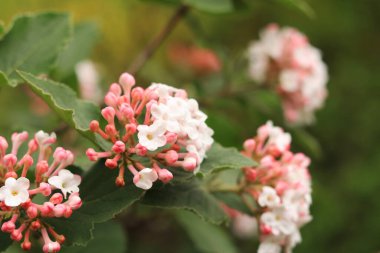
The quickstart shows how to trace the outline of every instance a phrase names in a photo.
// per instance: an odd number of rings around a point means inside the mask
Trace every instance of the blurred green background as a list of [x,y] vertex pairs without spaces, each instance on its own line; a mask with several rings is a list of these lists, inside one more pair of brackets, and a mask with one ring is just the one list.
[[[204,107],[210,114],[209,124],[216,129],[215,139],[223,144],[239,147],[244,139],[255,134],[256,128],[272,117],[277,124],[282,124],[280,108],[274,109],[270,105],[278,105],[277,99],[263,92],[248,94],[234,102],[209,99],[215,86],[222,85],[220,79],[233,77],[235,68],[244,73],[244,65],[231,66],[232,59],[239,58],[250,41],[257,38],[259,30],[267,24],[273,22],[298,28],[308,36],[312,44],[321,49],[329,69],[330,79],[328,86],[329,94],[325,107],[317,113],[317,120],[314,125],[305,129],[286,129],[294,133],[295,150],[304,152],[313,158],[311,170],[314,180],[314,188],[312,212],[314,220],[302,229],[303,242],[295,248],[295,252],[317,253],[322,252],[378,252],[380,248],[380,198],[380,120],[379,116],[380,104],[380,0],[314,0],[309,2],[316,14],[311,19],[299,11],[271,1],[250,0],[250,8],[240,10],[231,14],[215,15],[194,11],[179,25],[149,63],[142,70],[137,79],[141,83],[147,84],[151,80],[189,88],[193,95],[205,98]],[[0,19],[7,25],[16,14],[44,10],[68,11],[73,14],[74,21],[91,20],[98,24],[100,36],[91,59],[100,64],[104,88],[124,71],[152,37],[158,33],[174,10],[170,5],[162,5],[136,0],[68,0],[64,1],[52,0],[0,0]],[[40,116],[30,113],[30,99],[22,89],[1,88],[0,93],[0,125],[2,136],[21,128],[32,130],[40,128],[51,130],[59,126],[59,121],[54,115]],[[223,61],[223,69],[230,74],[217,74],[205,77],[194,77],[171,62],[168,56],[171,46],[183,43],[214,49]],[[179,244],[178,240],[174,251],[161,243],[153,249],[136,249],[136,252],[197,252],[190,243]],[[169,236],[177,233],[179,229],[169,223],[156,226],[164,226]],[[150,224],[143,233],[157,233],[163,241],[162,230],[155,229]],[[131,237],[133,249],[135,241],[143,239],[137,235]],[[136,224],[132,224],[127,230],[131,235]],[[182,245],[190,245],[187,250]]]

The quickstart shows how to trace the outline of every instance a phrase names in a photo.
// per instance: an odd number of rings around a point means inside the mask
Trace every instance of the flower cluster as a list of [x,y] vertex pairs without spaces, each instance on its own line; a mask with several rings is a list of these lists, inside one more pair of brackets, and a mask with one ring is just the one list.
[[245,191],[250,193],[256,201],[259,207],[258,218],[261,242],[258,253],[280,253],[282,248],[286,248],[286,252],[290,252],[295,245],[301,241],[301,237],[299,232],[299,228],[311,220],[309,209],[311,202],[311,178],[308,169],[310,162],[309,158],[300,153],[293,153],[289,150],[290,146],[291,138],[289,134],[284,132],[281,128],[273,126],[272,122],[268,122],[259,128],[256,137],[245,141],[243,154],[260,162],[257,167],[249,167],[243,169],[245,177]]
[[310,44],[306,36],[295,29],[291,28],[285,28],[281,29],[275,24],[271,24],[264,29],[260,36],[260,41],[255,41],[250,45],[248,54],[249,60],[249,73],[251,77],[258,82],[276,86],[277,91],[282,98],[285,118],[289,123],[303,124],[307,124],[313,121],[314,115],[314,111],[322,107],[327,94],[326,84],[328,79],[327,68],[321,58],[321,52]]
[[106,158],[105,165],[111,169],[119,168],[119,174],[116,180],[116,185],[121,186],[125,185],[124,174],[127,168],[133,175],[133,181],[136,186],[145,190],[150,189],[157,179],[167,184],[174,176],[166,167],[180,167],[187,171],[195,171],[203,160],[206,152],[211,146],[213,142],[212,136],[213,132],[205,123],[207,116],[200,111],[196,100],[188,98],[186,91],[163,84],[154,83],[147,88],[135,87],[135,78],[127,73],[120,75],[119,84],[115,83],[110,86],[109,91],[103,100],[107,106],[102,111],[102,116],[108,122],[103,130],[99,122],[94,120],[90,124],[90,129],[112,144],[112,148],[104,152],[97,152],[91,148],[87,150],[86,154],[90,160],[95,161],[101,158]]
[[[16,241],[22,241],[21,245],[24,250],[29,250],[32,246],[30,236],[33,231],[38,231],[42,234],[43,248],[43,252],[58,252],[65,239],[63,235],[58,234],[47,222],[44,218],[61,217],[67,218],[71,216],[72,212],[80,207],[82,203],[79,193],[78,187],[81,182],[81,177],[70,172],[67,167],[73,163],[74,158],[71,152],[60,147],[56,148],[53,153],[51,145],[56,142],[56,138],[55,134],[49,134],[39,131],[28,144],[28,148],[26,152],[22,157],[18,155],[21,145],[28,140],[28,132],[16,133],[13,134],[11,140],[11,151],[7,153],[9,144],[5,138],[0,136],[0,217],[1,229],[3,232],[10,233],[11,238]],[[28,178],[33,178],[34,182],[32,184]],[[46,200],[41,204],[41,197]],[[36,196],[38,200],[34,201]]]

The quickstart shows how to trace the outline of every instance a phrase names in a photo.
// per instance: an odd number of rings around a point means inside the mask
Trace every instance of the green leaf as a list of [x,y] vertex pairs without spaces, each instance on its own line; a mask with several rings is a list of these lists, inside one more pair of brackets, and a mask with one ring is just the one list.
[[183,3],[187,4],[190,6],[202,11],[219,14],[217,13],[225,13],[230,12],[234,10],[234,5],[232,0],[183,0]]
[[73,36],[69,43],[65,49],[59,56],[55,67],[53,72],[54,74],[54,79],[61,80],[67,78],[74,73],[75,69],[75,65],[80,61],[88,58],[95,45],[96,41],[99,36],[99,32],[96,24],[88,22],[84,22],[76,25],[75,24]]
[[158,207],[165,208],[184,209],[189,210],[195,213],[205,220],[215,224],[220,224],[227,221],[227,217],[217,200],[201,186],[197,178],[193,177],[187,180],[174,181],[165,185],[157,183],[151,190],[147,191],[142,201],[142,204]]
[[112,246],[112,253],[126,253],[126,240],[124,232],[120,224],[114,221],[109,221],[105,223],[96,224],[93,235],[94,237],[87,245],[86,247],[76,246],[66,247],[64,246],[60,252],[63,253],[102,253],[110,251],[110,246]]
[[83,199],[83,204],[81,208],[75,211],[73,215],[68,219],[50,219],[48,224],[52,224],[58,232],[64,234],[66,237],[68,245],[80,245],[84,246],[88,241],[92,239],[92,232],[95,223],[101,223],[110,220],[143,196],[144,192],[133,184],[131,175],[127,178],[125,187],[116,187],[115,180],[117,176],[117,170],[111,170],[105,167],[104,160],[100,160],[83,178],[82,184],[80,186],[80,192]]
[[7,84],[15,87],[21,80],[15,70],[23,70],[37,75],[42,74],[48,74],[59,53],[64,46],[70,35],[70,23],[68,14],[52,13],[42,13],[42,14],[23,16],[19,17],[14,21],[13,26],[0,40],[0,72],[8,78],[0,77],[0,84]]
[[222,227],[210,224],[202,220],[198,217],[191,213],[187,212],[177,212],[176,215],[177,220],[183,228],[185,230],[197,249],[203,253],[237,253],[238,251],[236,247],[233,243],[231,239],[226,232]]
[[243,202],[242,197],[235,193],[229,192],[214,192],[213,194],[216,198],[224,203],[228,206],[237,210],[243,213],[249,214],[253,214],[252,213],[245,203]]
[[251,159],[246,157],[239,153],[236,148],[226,148],[217,143],[215,143],[207,153],[207,157],[201,165],[200,172],[205,174],[219,171],[229,169],[240,169],[244,167],[250,166],[254,166],[257,164]]
[[306,15],[311,18],[315,17],[315,13],[314,11],[308,3],[304,0],[275,0],[292,8],[295,8],[302,12]]
[[6,250],[12,243],[13,242],[10,237],[10,234],[9,233],[5,233],[1,231],[0,232],[0,252],[2,252]]
[[5,31],[5,27],[3,22],[1,20],[0,23],[0,38],[2,36]]
[[55,82],[50,80],[46,80],[25,72],[19,72],[19,74],[33,90],[37,94],[67,123],[91,140],[95,142],[94,134],[89,131],[89,125],[91,121],[99,118],[100,113],[98,107],[91,103],[78,99],[75,92],[65,84]]

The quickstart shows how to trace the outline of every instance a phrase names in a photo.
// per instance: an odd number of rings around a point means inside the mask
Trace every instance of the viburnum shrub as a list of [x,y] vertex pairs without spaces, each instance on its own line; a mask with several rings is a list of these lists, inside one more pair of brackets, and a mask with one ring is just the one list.
[[321,57],[321,52],[310,44],[307,37],[294,28],[287,27],[280,29],[277,24],[269,24],[260,34],[260,40],[252,42],[248,50],[249,68],[249,73],[251,78],[262,84],[272,87],[281,96],[285,118],[291,123],[302,124],[307,124],[312,122],[314,118],[314,111],[322,107],[327,94],[326,84],[328,79],[327,68]]
[[[0,136],[0,182],[2,186],[0,190],[0,221],[8,220],[2,223],[1,228],[2,232],[9,233],[12,240],[21,242],[21,245],[24,250],[29,250],[32,246],[30,239],[32,233],[40,233],[42,237],[43,249],[44,252],[56,252],[60,250],[62,244],[65,240],[65,236],[60,234],[49,223],[46,218],[68,218],[72,215],[73,211],[81,207],[82,203],[79,193],[79,186],[81,182],[81,177],[72,173],[67,167],[74,163],[74,157],[71,151],[59,147],[54,149],[50,146],[56,142],[56,135],[44,133],[43,131],[39,131],[28,143],[28,149],[24,154],[19,152],[20,147],[28,140],[28,132],[14,133],[11,138],[11,146],[4,137]],[[39,198],[39,202],[34,202],[35,198]],[[41,203],[41,196],[44,200]]]
[[[239,234],[245,234],[258,224],[259,237],[261,242],[258,251],[260,253],[280,253],[283,249],[287,252],[291,252],[294,246],[301,241],[299,229],[311,220],[310,210],[311,200],[311,179],[308,168],[310,161],[308,157],[301,153],[294,153],[290,150],[291,136],[283,131],[280,127],[273,126],[273,122],[269,121],[259,128],[255,137],[248,139],[244,142],[244,148],[242,154],[259,162],[257,166],[243,168],[244,175],[240,184],[241,192],[247,193],[255,200],[256,206],[253,211],[255,215],[256,220],[253,224],[249,216],[244,215],[235,210],[228,207],[226,209],[235,221],[235,231]],[[242,220],[246,224],[241,224]]]
[[[139,77],[139,72],[180,19],[193,7],[200,9],[203,4],[192,4],[189,0],[187,5],[180,5],[166,27],[137,57],[125,73],[121,74],[117,83],[112,83],[102,100],[101,82],[108,78],[100,71],[102,65],[86,59],[96,36],[93,27],[87,23],[73,24],[67,14],[51,12],[20,16],[5,30],[0,22],[0,86],[7,86],[4,93],[12,88],[19,89],[10,100],[20,106],[9,106],[9,100],[0,101],[9,117],[2,114],[0,132],[5,136],[21,127],[29,132],[15,132],[10,138],[0,137],[0,252],[4,251],[15,241],[20,242],[22,250],[33,250],[41,244],[43,252],[58,252],[62,248],[68,252],[85,252],[86,248],[98,252],[103,244],[113,253],[134,252],[134,247],[156,237],[153,227],[165,224],[165,229],[187,234],[194,247],[201,252],[235,253],[246,247],[235,244],[233,238],[222,225],[232,224],[232,229],[237,237],[253,239],[255,233],[259,240],[258,253],[288,253],[301,241],[300,228],[312,219],[309,210],[311,203],[311,179],[308,169],[311,160],[302,153],[293,153],[291,149],[291,135],[269,121],[258,129],[256,136],[245,141],[243,151],[223,146],[215,141],[239,144],[245,137],[246,131],[262,123],[260,119],[279,119],[272,101],[262,94],[266,92],[263,88],[273,88],[281,97],[287,122],[300,124],[311,122],[315,110],[321,107],[326,95],[327,72],[319,51],[310,45],[306,37],[293,28],[280,29],[275,25],[268,26],[249,50],[250,83],[253,79],[267,86],[243,85],[240,81],[246,79],[246,67],[222,45],[217,50],[191,45],[170,51],[174,71],[164,77],[163,64],[153,79],[149,73]],[[178,80],[178,88],[157,82],[144,86],[136,83],[141,80]],[[163,252],[183,250],[182,240],[175,244],[161,242],[166,247]],[[20,118],[15,111],[24,104],[24,94],[32,103]],[[124,229],[132,236],[132,250],[125,250]],[[288,124],[290,132],[308,134],[293,124]],[[39,130],[30,140],[29,135],[36,129],[49,129],[50,134]],[[57,140],[56,132],[61,144],[73,151],[54,146]],[[186,78],[181,78],[178,67],[190,69],[184,71]],[[207,11],[213,4],[205,4]],[[140,243],[136,238],[145,238]]]
[[200,110],[196,100],[188,98],[185,90],[175,88],[164,84],[154,83],[146,89],[135,87],[135,80],[132,75],[125,73],[120,76],[119,84],[115,83],[111,85],[104,101],[107,106],[102,111],[102,116],[108,122],[103,130],[100,126],[99,122],[95,120],[90,123],[90,129],[112,144],[112,148],[108,151],[98,152],[91,148],[87,150],[86,154],[91,161],[95,161],[101,158],[107,158],[105,165],[111,169],[119,168],[119,174],[116,180],[116,185],[125,186],[124,174],[127,169],[133,174],[133,182],[137,187],[147,190],[151,188],[153,183],[157,180],[167,183],[172,180],[173,174],[166,167],[178,167],[191,172],[198,168],[203,160],[207,151],[213,143],[213,130],[208,127],[205,122],[207,116]]

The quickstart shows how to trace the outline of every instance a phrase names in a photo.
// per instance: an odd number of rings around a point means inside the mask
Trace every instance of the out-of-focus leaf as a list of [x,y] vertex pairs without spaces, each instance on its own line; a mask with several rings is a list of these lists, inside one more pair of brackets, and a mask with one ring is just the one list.
[[60,53],[55,67],[53,71],[54,75],[54,79],[62,80],[73,74],[75,69],[75,65],[80,61],[88,58],[91,52],[94,47],[99,34],[96,24],[88,22],[84,22],[76,25],[75,24],[73,36],[66,48]]
[[0,252],[2,252],[6,250],[12,243],[13,242],[10,237],[10,234],[9,233],[5,233],[1,231],[0,232]]
[[79,246],[75,246],[67,247],[64,246],[60,252],[65,253],[103,253],[109,251],[111,246],[113,253],[126,253],[126,240],[124,232],[120,224],[114,221],[109,221],[104,223],[96,224],[93,234],[94,238],[88,243],[86,247]]
[[94,104],[78,99],[74,91],[66,85],[49,80],[42,79],[28,73],[19,71],[19,74],[39,97],[40,96],[63,120],[82,134],[95,142],[95,137],[89,130],[89,125],[92,120],[98,119],[100,114],[99,109]]
[[216,198],[224,203],[228,206],[239,211],[243,213],[250,214],[252,213],[245,203],[243,201],[241,197],[235,193],[229,192],[216,192],[212,194],[216,197]]
[[318,159],[322,157],[322,149],[317,139],[303,129],[294,129],[290,131],[292,135],[294,142],[299,145],[304,152]]
[[239,153],[236,148],[226,148],[217,143],[215,143],[207,153],[207,157],[201,165],[200,172],[205,174],[219,171],[227,169],[240,169],[244,167],[253,166],[257,164],[253,160],[246,157]]
[[226,221],[227,217],[221,207],[219,203],[212,195],[202,188],[197,178],[193,177],[189,179],[190,180],[173,182],[163,185],[156,184],[157,186],[147,192],[142,200],[142,203],[151,206],[165,208],[184,209],[189,210],[195,213],[205,220],[215,224],[220,224]]
[[105,167],[104,160],[100,160],[83,178],[82,184],[80,186],[83,203],[82,207],[74,212],[74,214],[68,219],[50,219],[49,222],[56,228],[57,232],[64,234],[66,237],[68,245],[78,245],[85,246],[87,242],[93,238],[92,233],[95,224],[104,222],[113,218],[136,201],[141,198],[144,192],[133,184],[131,176],[127,178],[125,187],[116,187],[115,182],[117,175],[117,170],[112,171]]
[[275,0],[277,1],[288,6],[292,8],[295,8],[299,10],[312,19],[315,15],[314,11],[311,7],[305,0]]
[[0,38],[2,36],[5,31],[5,27],[3,22],[1,20],[0,23]]
[[234,10],[234,5],[232,0],[183,0],[184,3],[189,5],[189,6],[193,7],[202,11],[213,13],[225,13],[230,12]]
[[238,251],[228,234],[224,231],[222,227],[210,224],[202,220],[198,217],[191,213],[182,211],[175,214],[177,220],[186,232],[195,245],[201,252],[206,253],[217,253],[221,252],[226,253],[237,253]]
[[0,75],[5,75],[0,78],[0,85],[7,85],[15,86],[23,80],[17,75],[16,70],[23,70],[37,75],[42,74],[47,74],[56,60],[59,53],[66,43],[71,33],[68,14],[52,13],[42,13],[35,15],[21,16],[16,19],[11,28],[0,40]]

